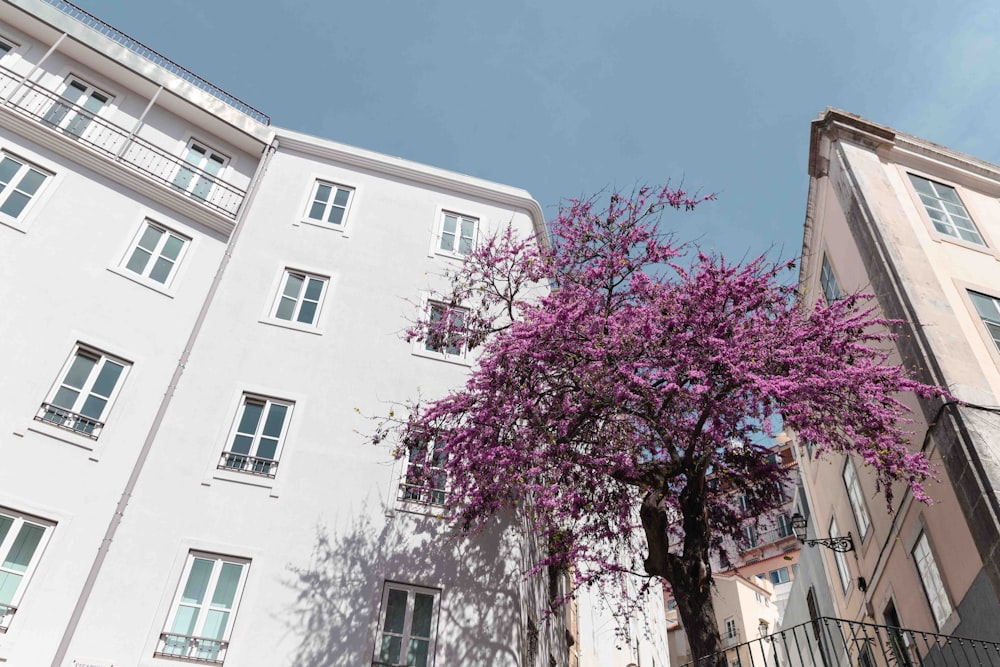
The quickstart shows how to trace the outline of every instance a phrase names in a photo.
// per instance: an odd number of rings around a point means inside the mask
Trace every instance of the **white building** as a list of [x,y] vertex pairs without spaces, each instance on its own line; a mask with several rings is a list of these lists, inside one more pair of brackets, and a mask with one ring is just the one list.
[[[18,666],[155,666],[190,662],[237,665],[565,665],[574,642],[561,621],[545,618],[548,582],[519,575],[536,551],[508,521],[474,539],[454,539],[437,516],[444,491],[406,486],[405,466],[361,436],[393,400],[440,394],[463,381],[471,363],[462,349],[434,350],[404,342],[399,334],[426,304],[421,295],[485,233],[510,223],[523,234],[544,233],[543,213],[526,192],[268,126],[265,116],[68,3],[44,0],[1,0],[0,13],[0,352],[6,364],[0,403],[0,663]],[[432,452],[415,464],[434,465]]]

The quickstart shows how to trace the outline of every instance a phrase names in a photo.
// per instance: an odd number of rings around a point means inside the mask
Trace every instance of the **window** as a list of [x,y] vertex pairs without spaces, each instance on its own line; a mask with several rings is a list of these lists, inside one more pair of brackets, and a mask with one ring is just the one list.
[[229,441],[229,449],[222,452],[218,469],[231,470],[269,477],[275,476],[283,441],[286,434],[293,403],[266,398],[244,395],[239,414]]
[[47,540],[50,527],[40,521],[12,511],[0,508],[0,633],[6,632],[18,608],[24,589],[34,570]]
[[1000,351],[1000,300],[990,296],[969,290],[968,294],[981,318],[998,351]]
[[780,514],[777,518],[777,533],[780,539],[793,536],[794,532],[791,524],[791,520],[789,516],[785,514]]
[[911,182],[919,197],[935,229],[940,233],[972,243],[980,245],[986,245],[983,239],[954,188],[913,174],[908,174]]
[[354,190],[340,185],[322,181],[317,181],[314,186],[306,214],[307,220],[333,225],[343,229]]
[[441,591],[394,583],[387,583],[383,592],[382,611],[378,640],[375,650],[374,665],[384,666],[408,665],[414,667],[431,667],[433,663],[438,598]]
[[128,362],[122,361],[78,344],[72,355],[60,374],[60,378],[47,400],[43,402],[35,418],[81,434],[96,440],[103,430],[105,418],[127,373],[129,366]]
[[405,478],[400,490],[400,499],[404,500],[433,505],[444,505],[446,497],[447,473],[444,467],[445,459],[445,454],[436,443],[420,443],[410,447]]
[[275,303],[272,317],[278,319],[313,327],[317,324],[323,299],[325,295],[328,278],[286,269],[282,281],[280,291]]
[[824,253],[820,279],[821,286],[825,299],[828,304],[840,299],[842,295],[831,265],[828,256]]
[[478,224],[477,219],[464,216],[454,213],[444,212],[442,217],[437,250],[444,253],[463,256],[469,255],[474,248]]
[[[847,562],[845,554],[838,551],[833,553],[840,582],[842,586],[842,590],[845,594],[850,586],[850,576]],[[831,519],[829,533],[831,538],[839,537],[839,533],[835,518]]]
[[75,78],[70,78],[61,95],[62,101],[55,102],[44,116],[43,121],[60,129],[65,133],[78,138],[83,137],[85,132],[99,112],[110,101],[111,96]]
[[20,218],[31,200],[38,192],[48,175],[26,161],[7,154],[0,153],[0,212],[5,217],[16,220]]
[[676,610],[677,608],[677,603],[676,599],[672,598],[667,601],[667,610]]
[[222,556],[192,552],[189,556],[174,600],[156,651],[153,655],[186,659],[196,662],[222,664],[226,656],[232,628],[249,567],[249,561]]
[[466,310],[459,308],[454,308],[438,302],[432,302],[428,305],[431,331],[424,343],[424,349],[429,352],[462,357],[465,353],[465,346],[462,337],[465,322]]
[[860,534],[860,539],[863,541],[868,532],[870,525],[870,517],[866,508],[863,495],[853,462],[848,458],[842,474],[847,491],[854,518]]
[[159,225],[146,221],[127,256],[124,268],[138,275],[164,285],[168,285],[187,245],[188,239]]
[[778,569],[770,571],[768,575],[772,584],[777,585],[787,583],[790,581],[789,575],[787,567],[783,567]]
[[746,547],[751,548],[758,546],[759,540],[756,527],[752,525],[745,525],[742,530]]
[[940,571],[929,545],[926,533],[922,531],[913,548],[912,553],[924,591],[932,610],[937,625],[940,630],[952,613],[953,609],[946,593]]
[[725,638],[731,640],[738,638],[738,629],[737,624],[735,618],[730,617],[725,620]]
[[188,145],[183,159],[192,167],[180,167],[173,180],[174,186],[189,193],[201,201],[208,201],[212,189],[219,175],[228,162],[228,158],[192,139]]

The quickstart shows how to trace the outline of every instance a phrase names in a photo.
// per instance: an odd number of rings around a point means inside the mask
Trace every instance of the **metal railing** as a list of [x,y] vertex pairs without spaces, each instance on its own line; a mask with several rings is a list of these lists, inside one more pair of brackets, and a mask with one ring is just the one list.
[[22,115],[91,149],[105,158],[126,166],[234,220],[245,195],[245,191],[179,157],[164,150],[33,82],[26,81],[7,68],[0,67],[0,95],[7,107]]
[[160,657],[177,658],[199,663],[220,664],[224,662],[228,648],[229,641],[163,632],[160,637],[154,657]]
[[0,604],[0,633],[5,633],[9,627],[12,617],[17,612],[17,607],[7,604]]
[[400,484],[398,500],[423,504],[443,506],[446,501],[447,494],[443,485],[440,487],[421,484],[403,482]]
[[35,416],[35,420],[52,424],[61,428],[75,432],[95,440],[99,438],[105,423],[53,404],[43,402]]
[[822,667],[1000,667],[1000,643],[826,617],[774,632],[767,636],[730,647],[719,653],[685,665],[695,667]]
[[265,125],[271,124],[269,116],[247,103],[190,71],[177,63],[74,4],[63,0],[44,0],[50,5],[124,47],[208,93],[249,117]]
[[278,460],[227,451],[222,451],[221,458],[218,469],[237,471],[271,478],[275,477],[278,464]]

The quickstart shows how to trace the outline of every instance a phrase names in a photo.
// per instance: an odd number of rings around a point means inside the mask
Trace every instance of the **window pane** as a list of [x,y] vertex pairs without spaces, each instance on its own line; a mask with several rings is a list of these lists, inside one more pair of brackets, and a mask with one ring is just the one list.
[[295,305],[295,301],[286,297],[282,297],[279,302],[278,308],[275,314],[277,318],[285,320],[291,320],[294,312]]
[[350,191],[338,188],[336,195],[335,194],[334,204],[339,205],[337,206],[345,207],[348,201],[349,197]]
[[30,196],[36,193],[36,192],[45,179],[46,175],[34,169],[30,169],[21,180],[18,186],[18,189]]
[[126,268],[138,274],[142,274],[146,266],[151,255],[149,252],[138,246],[134,251],[126,266]]
[[24,522],[9,553],[3,563],[4,568],[20,572],[25,572],[45,531],[42,527]]
[[181,599],[181,603],[194,604],[202,604],[213,567],[213,562],[205,559],[196,558],[193,562]]
[[0,516],[0,545],[5,540],[8,532],[13,523],[13,518],[1,515]]
[[276,438],[280,436],[287,411],[289,406],[278,404],[271,404],[267,419],[263,431],[263,435]]
[[383,636],[382,643],[379,655],[379,661],[392,665],[396,665],[400,655],[401,645],[401,637],[397,636]]
[[320,202],[314,202],[310,208],[309,217],[316,220],[322,220],[324,209],[325,211],[325,205]]
[[22,165],[8,157],[4,157],[0,163],[0,184],[5,185],[9,183]]
[[344,209],[336,206],[331,206],[328,218],[328,222],[332,223],[337,225],[342,224],[343,220],[344,213]]
[[331,191],[331,187],[329,185],[322,184],[318,185],[316,194],[315,201],[325,204],[329,201]]
[[174,264],[169,260],[160,256],[155,263],[150,275],[151,279],[162,284],[165,284],[170,274]]
[[78,353],[65,377],[63,384],[70,386],[77,389],[82,388],[84,384],[89,377],[94,367],[97,363],[97,359]]
[[307,288],[305,294],[305,298],[314,301],[318,301],[322,292],[323,285],[323,281],[313,278],[309,278]]
[[181,605],[178,608],[172,625],[170,631],[171,633],[189,636],[193,634],[197,618],[198,608],[196,607],[185,606]]
[[257,457],[275,460],[275,456],[277,448],[278,440],[271,438],[261,438],[256,454]]
[[298,322],[306,324],[312,324],[314,320],[316,311],[317,304],[314,302],[306,301],[302,303],[298,317],[296,318]]
[[7,199],[0,207],[0,211],[12,217],[18,217],[26,206],[29,200],[28,196],[22,193],[16,191],[11,193]]
[[[202,629],[200,636],[212,639],[221,639],[224,635],[228,621],[229,615],[229,611],[217,610],[213,609],[208,612],[205,623]],[[210,645],[203,648],[207,650],[213,650],[214,646]]]
[[385,616],[385,622],[383,628],[386,632],[401,633],[403,632],[405,617],[407,597],[407,592],[396,589],[390,589],[387,598]]
[[[231,447],[231,452],[239,454],[249,454],[253,443],[253,438],[246,435],[237,435],[234,439],[234,441]],[[242,464],[242,460],[238,463]]]
[[0,572],[0,604],[10,604],[13,600],[22,579],[24,575],[4,572]]
[[222,607],[226,609],[232,609],[234,598],[241,576],[243,565],[232,563],[223,563],[212,601],[213,606]]
[[113,391],[123,370],[123,366],[114,362],[106,361],[100,372],[92,390],[96,394],[106,397],[109,397]]
[[264,405],[256,402],[246,401],[244,405],[244,409],[238,430],[241,433],[256,433],[257,428],[263,411]]
[[172,260],[176,260],[184,244],[184,241],[178,237],[171,235],[167,240],[161,253],[162,256]]
[[429,640],[410,639],[406,665],[416,667],[426,667],[428,663]]
[[72,410],[79,395],[79,392],[65,387],[60,387],[56,393],[52,400],[52,404],[68,410]]
[[429,638],[431,633],[434,600],[434,596],[416,592],[412,623],[411,635],[416,637]]
[[283,293],[283,295],[296,299],[300,293],[304,279],[302,276],[294,274],[288,274]]

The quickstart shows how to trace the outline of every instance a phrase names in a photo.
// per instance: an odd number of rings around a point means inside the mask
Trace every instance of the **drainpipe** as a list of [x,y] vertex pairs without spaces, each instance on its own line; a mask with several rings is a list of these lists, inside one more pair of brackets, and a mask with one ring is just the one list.
[[216,294],[243,228],[251,200],[255,197],[261,180],[278,145],[278,141],[275,137],[265,149],[237,216],[235,229],[231,235],[224,254],[177,364],[167,389],[145,439],[128,480],[109,523],[105,534],[50,667],[61,667],[108,553],[145,464],[166,413],[171,403],[176,389]]

